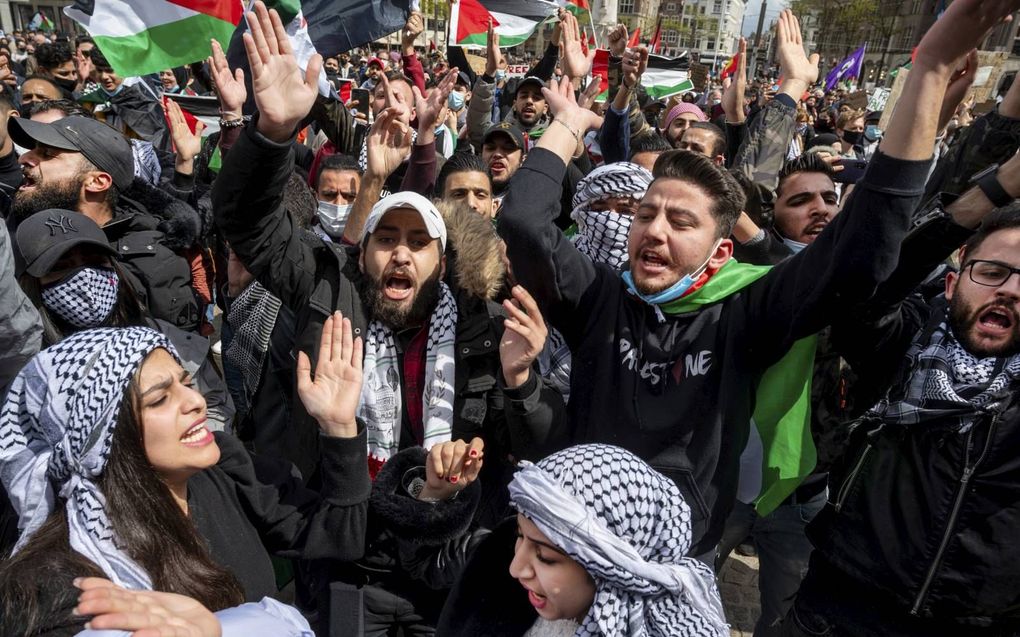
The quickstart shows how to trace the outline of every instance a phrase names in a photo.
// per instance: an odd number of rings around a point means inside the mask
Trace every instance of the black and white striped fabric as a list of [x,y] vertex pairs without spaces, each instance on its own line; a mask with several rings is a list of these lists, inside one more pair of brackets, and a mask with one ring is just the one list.
[[226,320],[233,330],[233,336],[229,346],[224,353],[226,360],[241,372],[245,404],[250,405],[251,399],[258,388],[262,377],[265,356],[269,349],[272,334],[283,302],[257,281],[252,281],[230,305]]
[[114,269],[106,267],[82,267],[62,280],[42,289],[41,296],[45,306],[68,323],[79,328],[89,328],[98,326],[108,318],[116,304],[119,285],[119,277]]
[[594,602],[574,635],[578,637],[723,637],[729,634],[712,569],[694,558],[685,557],[692,540],[690,509],[676,485],[630,452],[610,445],[591,444],[571,447],[550,456],[536,464],[527,464],[517,473],[509,486],[512,504],[531,520],[552,542],[585,568],[597,584]]
[[104,470],[110,450],[113,430],[129,383],[146,356],[155,349],[164,348],[177,358],[176,350],[164,335],[150,328],[134,327],[119,329],[110,328],[80,331],[36,355],[13,381],[0,413],[0,477],[19,516],[20,538],[13,551],[20,550],[63,500],[67,513],[71,547],[97,565],[112,581],[128,589],[152,588],[148,574],[118,548],[105,508],[105,499],[94,481]]
[[[399,360],[392,330],[376,319],[368,326],[368,335],[365,341],[364,380],[357,416],[366,422],[368,433],[368,456],[381,466],[399,449],[403,393],[400,383]],[[455,345],[457,321],[457,304],[452,292],[444,282],[440,282],[440,298],[430,320],[426,353],[425,380],[422,393],[423,407],[422,415],[424,434],[423,447],[428,451],[435,443],[450,441],[452,434],[455,368]]]
[[627,245],[632,216],[611,210],[595,211],[591,209],[591,204],[608,198],[629,196],[639,200],[643,197],[651,183],[653,176],[644,167],[628,162],[619,162],[598,167],[579,182],[572,201],[573,209],[570,217],[577,224],[578,232],[574,239],[577,249],[597,263],[603,263],[619,270],[627,259]]

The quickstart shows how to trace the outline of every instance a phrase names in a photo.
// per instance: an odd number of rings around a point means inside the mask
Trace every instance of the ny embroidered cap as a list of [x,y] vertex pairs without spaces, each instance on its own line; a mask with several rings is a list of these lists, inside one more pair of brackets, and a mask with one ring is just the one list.
[[398,209],[412,209],[418,212],[424,223],[431,239],[439,239],[442,250],[445,252],[447,243],[447,229],[443,218],[435,206],[425,197],[417,193],[409,191],[402,191],[388,195],[375,204],[368,216],[361,237],[361,244],[374,231],[387,212]]
[[12,118],[8,124],[10,135],[17,145],[30,149],[39,144],[59,149],[79,152],[100,170],[111,175],[116,187],[122,191],[130,187],[134,178],[134,157],[130,143],[122,134],[106,124],[87,117],[71,116],[48,123],[33,121],[26,118]]
[[49,272],[57,261],[72,248],[84,245],[91,246],[116,258],[117,252],[109,243],[102,229],[91,219],[80,213],[61,209],[49,209],[34,214],[20,223],[16,232],[18,263],[18,275],[25,272],[34,277],[40,277]]

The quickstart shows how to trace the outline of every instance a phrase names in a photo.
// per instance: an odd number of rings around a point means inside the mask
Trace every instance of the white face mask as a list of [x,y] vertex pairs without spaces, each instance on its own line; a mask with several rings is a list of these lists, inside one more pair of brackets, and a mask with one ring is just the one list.
[[782,240],[784,244],[792,250],[794,254],[798,253],[805,248],[809,244],[805,243],[799,242],[783,237]]
[[319,223],[329,236],[338,240],[343,236],[345,226],[353,208],[353,204],[341,205],[333,204],[328,202],[320,201],[318,203],[317,216]]

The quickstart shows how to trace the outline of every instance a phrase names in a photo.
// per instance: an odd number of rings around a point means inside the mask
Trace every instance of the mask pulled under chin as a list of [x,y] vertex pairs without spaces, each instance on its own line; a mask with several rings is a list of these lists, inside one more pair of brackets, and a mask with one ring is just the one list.
[[794,254],[798,253],[805,248],[809,244],[805,243],[799,242],[783,237],[782,241],[785,245],[791,249]]
[[81,267],[59,281],[44,287],[41,292],[44,306],[72,326],[84,329],[100,326],[107,320],[116,304],[119,285],[118,274],[110,267]]
[[321,201],[318,202],[317,217],[320,225],[327,234],[334,239],[338,240],[342,238],[346,224],[349,218],[353,208],[353,204],[339,205]]
[[683,296],[697,281],[706,270],[709,262],[723,240],[719,240],[714,245],[705,261],[697,268],[683,277],[671,286],[655,294],[646,295],[639,292],[635,285],[630,270],[623,272],[622,277],[630,292],[648,304],[656,306],[676,300]]

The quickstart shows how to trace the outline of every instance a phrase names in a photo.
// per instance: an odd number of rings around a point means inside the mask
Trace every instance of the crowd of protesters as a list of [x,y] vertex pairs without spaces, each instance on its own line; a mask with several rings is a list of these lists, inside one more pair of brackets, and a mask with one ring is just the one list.
[[[246,67],[233,69],[216,41],[206,61],[144,77],[121,77],[91,38],[60,39],[29,31],[0,39],[0,526],[0,636],[563,636],[726,636],[730,630],[715,578],[734,549],[759,557],[757,636],[1020,636],[1020,555],[1011,547],[1020,517],[1020,82],[1013,82],[990,113],[972,114],[978,43],[1020,6],[1020,0],[956,0],[923,37],[895,108],[886,114],[858,108],[847,91],[819,88],[819,57],[804,50],[799,19],[786,9],[776,22],[776,69],[750,81],[744,40],[733,76],[682,95],[652,100],[641,83],[650,57],[621,24],[609,32],[608,98],[603,102],[578,20],[561,9],[549,45],[524,75],[515,76],[491,24],[478,73],[460,48],[423,50],[421,13],[410,13],[398,51],[359,49],[299,65],[279,15],[257,2],[247,16]],[[219,103],[215,133],[187,112],[188,97]]]

